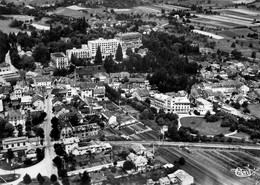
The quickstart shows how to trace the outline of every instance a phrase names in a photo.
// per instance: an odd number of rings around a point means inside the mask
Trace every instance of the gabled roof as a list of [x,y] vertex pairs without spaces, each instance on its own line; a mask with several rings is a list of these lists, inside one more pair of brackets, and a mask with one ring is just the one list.
[[21,112],[19,110],[13,109],[15,110],[10,110],[8,113],[9,118],[12,117],[18,117],[22,116]]
[[84,82],[80,83],[80,88],[83,89],[94,89],[96,87],[96,83],[92,82]]
[[136,152],[134,153],[138,153],[142,151],[146,151],[147,149],[141,144],[136,143],[131,146],[131,148]]
[[149,96],[149,91],[147,89],[143,88],[144,89],[137,89],[137,92],[140,97],[145,97]]
[[40,94],[36,94],[34,97],[33,95],[32,102],[33,103],[38,100],[44,101],[43,95],[42,97]]

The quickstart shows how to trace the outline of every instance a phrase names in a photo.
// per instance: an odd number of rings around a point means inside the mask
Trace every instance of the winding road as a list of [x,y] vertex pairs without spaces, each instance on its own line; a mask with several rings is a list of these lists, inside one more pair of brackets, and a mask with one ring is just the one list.
[[57,175],[57,169],[53,164],[52,160],[56,155],[52,146],[50,136],[49,136],[51,129],[51,120],[53,116],[52,113],[52,97],[49,91],[48,93],[48,97],[45,101],[45,111],[47,114],[47,119],[44,124],[45,144],[45,156],[43,160],[35,165],[31,166],[32,167],[22,168],[18,169],[9,171],[10,170],[4,170],[0,169],[0,175],[16,173],[15,174],[20,174],[20,178],[13,182],[7,184],[17,185],[15,184],[17,184],[22,181],[25,174],[29,174],[31,178],[36,178],[36,177],[40,172],[42,176],[46,176],[50,177],[53,173]]

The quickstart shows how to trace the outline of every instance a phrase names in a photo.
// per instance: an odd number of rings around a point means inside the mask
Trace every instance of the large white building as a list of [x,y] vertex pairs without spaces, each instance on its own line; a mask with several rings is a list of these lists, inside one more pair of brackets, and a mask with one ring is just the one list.
[[89,41],[88,42],[88,46],[91,52],[92,59],[95,55],[99,45],[101,50],[102,56],[104,59],[107,56],[113,55],[111,56],[114,57],[116,53],[118,46],[120,42],[119,40],[115,39],[106,39],[100,38],[95,40]]
[[172,113],[170,112],[177,113],[188,113],[190,110],[190,102],[188,98],[186,97],[171,97],[167,95],[163,94],[155,94],[151,100],[151,106],[156,108],[158,110],[162,109],[167,113]]
[[68,58],[64,53],[58,52],[60,53],[51,53],[51,59],[54,64],[56,68],[67,68],[69,65]]
[[66,54],[70,62],[72,55],[73,55],[78,58],[84,59],[85,58],[90,58],[92,57],[91,52],[88,46],[89,45],[83,44],[80,49],[75,48],[68,50],[66,50]]
[[197,106],[197,110],[202,114],[206,114],[207,110],[208,111],[212,112],[213,110],[213,104],[210,102],[202,98],[197,98],[195,101],[195,102]]
[[130,32],[126,33],[120,33],[115,36],[115,39],[119,40],[122,44],[121,43],[123,51],[126,51],[127,48],[135,49],[136,48],[140,48],[138,47],[142,46],[142,34],[138,32]]
[[194,177],[189,174],[183,170],[180,169],[171,174],[168,174],[168,178],[169,178],[171,182],[175,184],[177,182],[179,182],[180,185],[190,185],[194,183]]

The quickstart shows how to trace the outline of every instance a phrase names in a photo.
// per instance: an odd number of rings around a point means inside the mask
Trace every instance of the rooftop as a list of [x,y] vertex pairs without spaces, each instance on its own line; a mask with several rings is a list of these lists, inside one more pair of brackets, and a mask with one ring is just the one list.
[[51,53],[51,56],[53,56],[57,58],[61,58],[66,56],[64,55],[66,54],[62,53],[58,52],[60,53]]

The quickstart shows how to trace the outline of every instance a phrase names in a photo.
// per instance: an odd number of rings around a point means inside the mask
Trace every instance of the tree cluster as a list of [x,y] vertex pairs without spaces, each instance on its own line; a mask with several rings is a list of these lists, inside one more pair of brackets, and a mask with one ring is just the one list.
[[5,61],[5,57],[7,53],[10,48],[9,42],[8,35],[4,33],[0,30],[0,63],[4,62]]
[[53,117],[51,121],[52,125],[52,129],[50,133],[50,137],[56,141],[60,139],[60,132],[59,119],[55,117]]
[[12,124],[8,123],[5,119],[1,118],[0,119],[0,138],[2,138],[11,137],[13,134],[14,128]]

